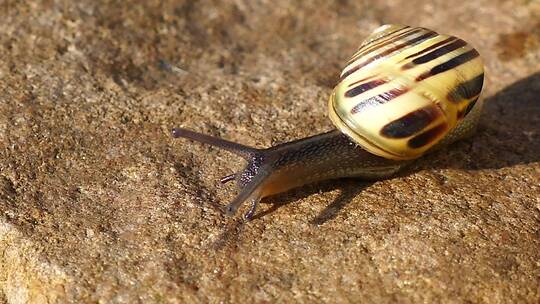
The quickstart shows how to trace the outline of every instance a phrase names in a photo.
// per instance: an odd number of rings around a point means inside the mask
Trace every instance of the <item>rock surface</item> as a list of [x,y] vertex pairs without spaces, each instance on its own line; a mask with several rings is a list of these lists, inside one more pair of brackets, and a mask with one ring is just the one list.
[[[408,302],[539,303],[540,275],[540,1],[424,1],[408,0],[370,1],[71,1],[7,1],[0,2],[0,250],[0,303],[91,302],[115,303],[256,302]],[[179,125],[261,148],[331,129],[326,113],[326,100],[344,63],[368,32],[385,22],[419,25],[461,37],[478,48],[487,63],[486,112],[475,137],[428,156],[393,179],[371,183],[354,180],[329,181],[301,188],[264,201],[252,223],[224,216],[219,209],[234,197],[235,188],[218,185],[219,178],[243,167],[242,161],[230,154],[183,140],[172,140],[168,129]],[[177,67],[167,72],[156,63],[163,59]]]

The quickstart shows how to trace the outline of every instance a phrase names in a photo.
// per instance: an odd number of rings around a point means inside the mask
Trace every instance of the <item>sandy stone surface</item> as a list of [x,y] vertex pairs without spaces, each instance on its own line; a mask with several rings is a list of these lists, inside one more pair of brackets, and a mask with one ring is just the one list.
[[[539,303],[540,294],[540,0],[421,1],[409,0],[367,1],[241,1],[6,1],[0,1],[0,253],[0,303],[190,303],[352,302]],[[461,37],[476,46],[486,61],[486,110],[476,136],[428,156],[394,178],[373,183],[351,180],[330,181],[303,187],[264,201],[252,223],[226,217],[220,209],[237,193],[232,185],[219,185],[219,178],[242,168],[242,160],[233,155],[183,140],[172,140],[168,131],[174,126],[187,127],[260,148],[332,129],[326,114],[326,101],[346,60],[369,31],[386,22],[419,25]],[[162,59],[179,68],[168,71],[159,66]]]

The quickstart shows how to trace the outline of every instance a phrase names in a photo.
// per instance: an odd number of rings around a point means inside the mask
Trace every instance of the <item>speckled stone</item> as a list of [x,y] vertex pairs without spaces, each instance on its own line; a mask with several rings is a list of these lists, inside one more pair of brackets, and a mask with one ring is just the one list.
[[[7,1],[0,2],[0,263],[0,303],[138,303],[247,303],[252,302],[415,303],[539,303],[540,295],[540,1],[436,1],[399,0],[377,1],[205,1]],[[365,35],[384,22],[424,26],[465,39],[478,49],[486,61],[486,109],[476,136],[428,156],[394,178],[372,183],[352,179],[332,181],[311,185],[265,200],[251,223],[224,216],[221,209],[236,193],[233,185],[219,185],[219,178],[243,167],[242,160],[231,154],[183,140],[172,140],[168,130],[178,125],[261,148],[333,128],[326,115],[326,101],[343,65]],[[174,68],[164,69],[160,61],[169,62]]]

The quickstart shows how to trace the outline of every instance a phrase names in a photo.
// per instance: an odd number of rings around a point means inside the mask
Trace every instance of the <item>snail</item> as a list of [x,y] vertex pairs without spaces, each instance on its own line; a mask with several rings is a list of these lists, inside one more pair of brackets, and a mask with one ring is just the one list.
[[224,149],[243,157],[248,163],[242,171],[223,177],[221,183],[235,181],[240,189],[239,193],[226,208],[226,214],[233,215],[246,200],[252,203],[243,217],[248,220],[252,217],[261,199],[311,182],[346,177],[356,177],[367,180],[375,180],[389,177],[424,154],[471,135],[477,126],[483,103],[479,98],[483,86],[484,74],[483,64],[478,52],[466,42],[458,38],[441,34],[425,28],[393,24],[380,26],[364,40],[341,73],[339,82],[331,93],[328,104],[329,116],[336,129],[324,133],[263,149],[254,148],[181,128],[172,128],[172,137],[185,138]]

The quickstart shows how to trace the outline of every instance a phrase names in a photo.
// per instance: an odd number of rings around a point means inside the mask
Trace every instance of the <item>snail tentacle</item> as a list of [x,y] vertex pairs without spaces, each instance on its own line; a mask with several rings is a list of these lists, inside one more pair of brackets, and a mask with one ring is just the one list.
[[249,209],[244,215],[244,219],[245,221],[249,221],[253,218],[253,214],[254,215],[259,202],[260,202],[261,198],[259,197],[260,198],[253,199],[251,202],[250,208]]
[[232,181],[236,179],[236,175],[238,174],[234,173],[229,175],[228,175],[221,178],[220,181],[222,184],[229,183],[227,182]]
[[[243,184],[241,180],[238,181],[241,189],[240,193],[233,200],[226,208],[226,214],[230,216],[234,215],[238,209],[245,201],[252,200],[258,202],[262,197],[261,192],[264,182],[271,172],[267,170],[260,170],[263,172],[257,172],[257,174],[253,176],[248,177],[249,179],[247,183]],[[245,169],[243,173],[246,171]]]
[[219,181],[224,184],[234,180],[241,190],[234,200],[225,208],[226,215],[234,215],[240,206],[246,201],[251,201],[251,205],[249,210],[244,216],[245,220],[250,220],[254,214],[258,203],[264,195],[263,187],[266,180],[273,172],[271,164],[267,155],[269,154],[267,150],[258,149],[247,146],[220,138],[207,135],[186,129],[180,128],[172,128],[172,136],[175,138],[186,138],[226,150],[244,158],[248,163],[244,170],[224,176]]
[[218,147],[236,154],[244,158],[245,159],[249,159],[252,155],[258,151],[258,149],[250,147],[237,143],[226,140],[216,137],[192,131],[187,129],[181,128],[173,128],[171,132],[174,138],[186,138],[213,146]]

